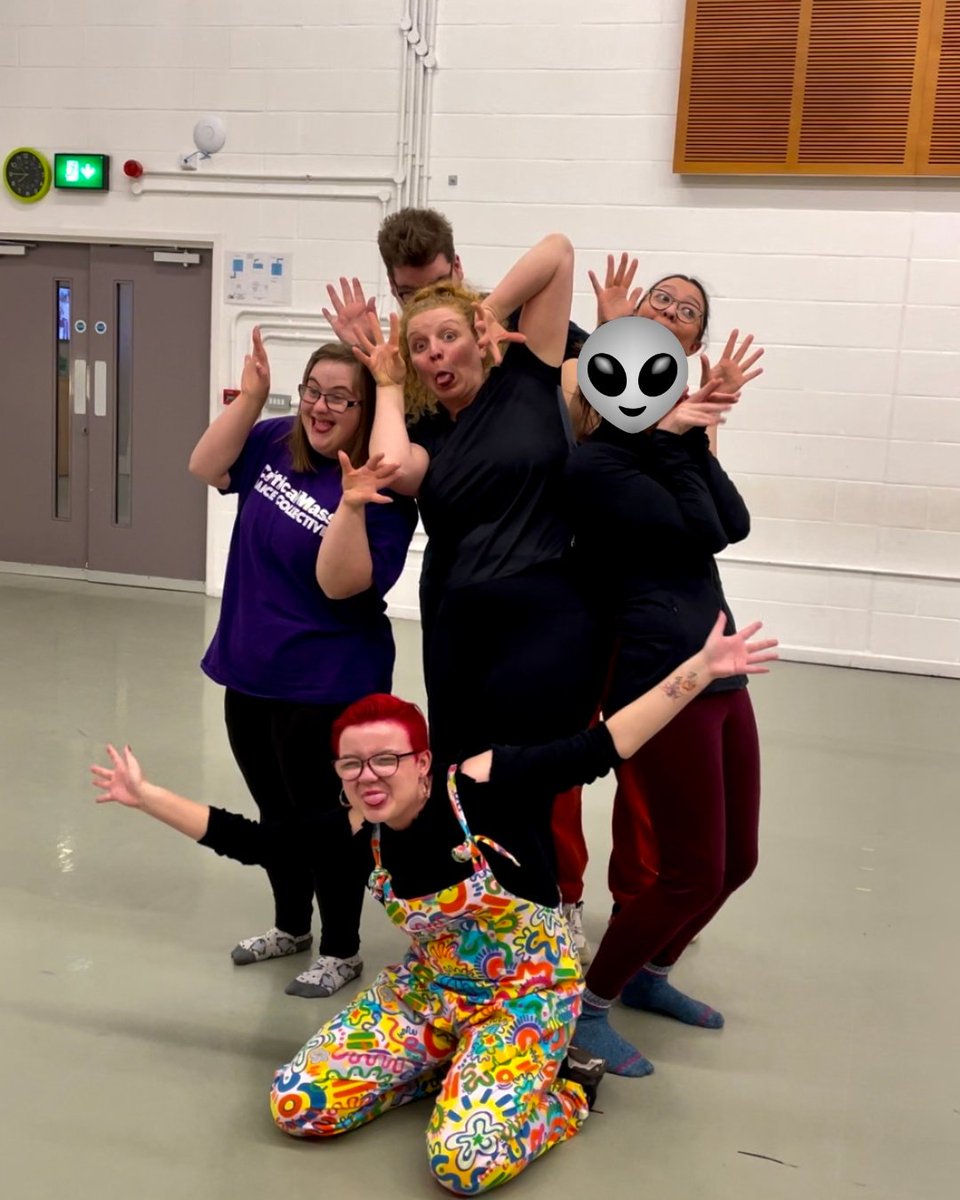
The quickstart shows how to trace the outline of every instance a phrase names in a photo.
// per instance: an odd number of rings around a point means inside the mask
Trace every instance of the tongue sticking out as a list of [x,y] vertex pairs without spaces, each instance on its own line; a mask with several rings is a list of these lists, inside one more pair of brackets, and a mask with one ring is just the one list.
[[437,373],[435,378],[437,386],[441,388],[448,387],[453,381],[454,375],[450,372],[446,371],[442,371]]

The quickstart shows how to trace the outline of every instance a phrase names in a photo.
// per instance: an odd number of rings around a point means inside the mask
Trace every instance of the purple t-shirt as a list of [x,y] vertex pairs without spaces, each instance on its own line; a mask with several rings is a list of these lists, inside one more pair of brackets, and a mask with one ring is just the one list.
[[369,693],[390,691],[395,650],[383,596],[398,579],[416,523],[414,502],[397,496],[391,505],[367,505],[366,521],[373,565],[373,586],[364,593],[345,600],[328,600],[316,580],[316,557],[328,523],[343,495],[338,461],[316,456],[317,472],[295,472],[286,439],[297,417],[259,421],[251,431],[239,458],[231,468],[228,491],[239,494],[238,511],[231,540],[218,627],[201,664],[205,673],[216,682],[249,695],[308,703],[349,703]]

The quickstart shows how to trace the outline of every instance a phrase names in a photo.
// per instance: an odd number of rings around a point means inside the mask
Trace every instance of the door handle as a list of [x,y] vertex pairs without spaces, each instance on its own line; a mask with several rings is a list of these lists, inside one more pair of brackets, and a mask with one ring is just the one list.
[[105,417],[107,413],[107,364],[105,360],[95,360],[94,365],[94,417]]
[[88,377],[86,360],[78,358],[74,360],[72,385],[73,397],[73,410],[75,415],[81,416],[86,415],[88,392]]

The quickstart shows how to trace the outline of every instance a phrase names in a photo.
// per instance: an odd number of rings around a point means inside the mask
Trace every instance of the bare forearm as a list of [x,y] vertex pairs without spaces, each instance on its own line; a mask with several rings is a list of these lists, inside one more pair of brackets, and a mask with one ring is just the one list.
[[377,385],[376,411],[371,433],[369,452],[372,458],[381,453],[387,462],[397,464],[399,471],[391,486],[394,491],[404,495],[416,495],[425,470],[425,452],[419,447],[412,444],[407,433],[403,389],[400,384]]
[[715,679],[708,667],[703,652],[698,652],[679,666],[668,678],[610,716],[606,723],[619,756],[623,759],[630,758]]
[[373,565],[366,528],[365,507],[351,506],[341,502],[331,519],[320,545],[316,566],[317,583],[329,599],[345,599],[367,590],[373,582]]
[[139,788],[140,803],[139,810],[195,840],[199,840],[206,834],[209,820],[209,806],[175,794],[166,789],[144,781]]
[[196,445],[189,460],[189,469],[192,474],[212,486],[217,486],[239,457],[247,438],[263,409],[264,403],[242,391],[210,425]]
[[554,233],[546,236],[518,260],[485,301],[494,311],[501,320],[545,289],[562,268],[572,266],[573,248],[569,240],[564,234]]

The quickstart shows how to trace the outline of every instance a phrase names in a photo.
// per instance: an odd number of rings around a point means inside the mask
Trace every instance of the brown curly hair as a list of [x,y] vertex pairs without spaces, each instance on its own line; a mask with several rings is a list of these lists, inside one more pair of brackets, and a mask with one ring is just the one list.
[[[436,412],[438,400],[418,378],[410,356],[407,338],[409,323],[412,318],[423,312],[439,308],[451,308],[465,319],[475,338],[474,319],[476,314],[475,305],[484,298],[482,294],[452,282],[439,282],[418,290],[403,310],[400,326],[400,353],[407,371],[405,387],[405,409],[409,420],[416,420],[425,413]],[[483,354],[484,371],[488,370],[491,364],[489,352]]]

